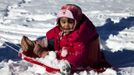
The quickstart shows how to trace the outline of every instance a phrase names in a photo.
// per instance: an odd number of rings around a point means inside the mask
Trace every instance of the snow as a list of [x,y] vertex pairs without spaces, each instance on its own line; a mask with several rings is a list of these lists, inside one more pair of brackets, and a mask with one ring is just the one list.
[[[111,51],[116,51],[126,49],[130,50],[134,50],[134,39],[133,41],[134,37],[130,37],[133,36],[134,36],[134,33],[132,33],[134,28],[134,27],[132,27],[128,29],[124,29],[123,31],[119,32],[120,33],[116,36],[112,35],[110,35],[108,40],[105,42],[107,42],[107,46],[111,49],[113,50]],[[118,44],[119,46],[117,46]],[[128,35],[129,35],[129,36],[128,37]],[[119,44],[120,44],[121,45],[119,45]]]
[[[48,66],[56,69],[59,69],[61,73],[68,74],[70,73],[70,69],[69,71],[66,70],[71,68],[69,67],[71,67],[68,61],[64,60],[60,60],[56,59],[56,52],[52,51],[50,51],[48,55],[43,58],[37,58],[36,60],[42,63],[43,63]],[[36,70],[36,74],[37,72],[41,74],[45,73],[45,71],[40,70],[40,66],[35,65],[35,68],[39,70]]]
[[[36,65],[31,64],[19,58],[16,52],[12,49],[7,46],[8,45],[18,50],[20,50],[20,46],[17,44],[20,44],[20,41],[23,35],[28,36],[31,40],[40,39],[45,36],[46,32],[52,28],[56,25],[56,16],[58,11],[63,4],[70,3],[74,3],[78,5],[82,8],[83,11],[94,24],[95,25],[100,36],[101,48],[103,51],[109,63],[110,63],[115,67],[119,69],[116,71],[110,68],[108,69],[104,72],[99,74],[91,70],[92,71],[83,71],[72,74],[75,75],[134,75],[134,40],[134,9],[134,1],[132,0],[79,0],[47,0],[49,1],[39,0],[0,0],[0,53],[0,71],[1,75],[63,75],[63,73],[50,74],[45,72],[43,68]],[[65,63],[62,60],[60,64],[59,61],[54,58],[56,57],[54,52],[50,52],[49,55],[51,56],[46,57],[47,63],[49,62],[49,65],[58,66],[59,68],[58,64],[59,64],[61,69],[61,63]],[[64,57],[69,53],[65,50],[63,50],[62,55]],[[44,62],[42,58],[41,58],[37,60]],[[68,64],[64,65],[62,66],[66,66]],[[53,60],[54,62],[51,61]]]
[[68,54],[68,52],[66,48],[64,46],[61,51],[61,55],[62,57],[66,57]]

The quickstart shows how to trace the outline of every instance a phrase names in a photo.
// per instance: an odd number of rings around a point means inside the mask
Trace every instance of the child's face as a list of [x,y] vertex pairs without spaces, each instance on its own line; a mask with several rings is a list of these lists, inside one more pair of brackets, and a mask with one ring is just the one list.
[[64,17],[60,18],[60,23],[61,27],[65,30],[69,30],[73,29],[75,22],[74,20],[70,18],[69,18]]

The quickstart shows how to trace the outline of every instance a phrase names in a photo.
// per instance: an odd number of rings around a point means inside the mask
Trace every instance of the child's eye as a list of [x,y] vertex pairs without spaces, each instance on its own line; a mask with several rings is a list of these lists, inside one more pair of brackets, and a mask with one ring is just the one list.
[[60,22],[65,24],[66,22],[67,21],[62,21]]
[[74,22],[74,20],[69,18],[65,18],[67,19],[61,19],[60,22],[64,24],[67,23],[73,24]]
[[74,23],[74,21],[69,20],[68,23]]
[[68,19],[68,23],[72,23],[70,24],[74,23],[74,20],[73,19]]

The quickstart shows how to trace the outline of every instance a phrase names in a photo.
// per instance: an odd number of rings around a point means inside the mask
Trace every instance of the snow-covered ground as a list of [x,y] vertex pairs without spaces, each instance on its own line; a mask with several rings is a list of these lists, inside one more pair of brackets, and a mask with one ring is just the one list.
[[[101,48],[105,54],[106,57],[109,62],[110,63],[115,67],[119,68],[119,69],[116,73],[114,70],[108,69],[103,73],[99,74],[93,71],[87,72],[88,71],[83,71],[78,73],[74,73],[74,75],[134,75],[134,70],[133,72],[134,66],[134,15],[134,1],[132,0],[79,0],[46,0],[48,1],[42,0],[0,0],[0,71],[1,75],[40,75],[34,71],[38,70],[31,64],[27,62],[22,60],[18,57],[17,53],[7,46],[8,45],[13,47],[18,50],[20,48],[19,44],[22,37],[24,35],[28,36],[30,39],[34,40],[43,37],[48,30],[55,26],[56,15],[58,11],[63,4],[69,3],[73,3],[78,5],[82,8],[83,12],[87,15],[94,24],[95,25],[100,36],[101,42]],[[46,73],[43,75],[52,75],[50,74],[46,74]],[[54,74],[56,75],[61,74],[57,73],[59,74]]]

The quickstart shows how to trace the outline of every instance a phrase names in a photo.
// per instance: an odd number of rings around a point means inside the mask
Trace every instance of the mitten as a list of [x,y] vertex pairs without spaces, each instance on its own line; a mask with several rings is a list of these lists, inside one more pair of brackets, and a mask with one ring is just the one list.
[[70,63],[66,60],[61,60],[60,63],[60,70],[63,75],[70,75],[71,71],[71,67]]

